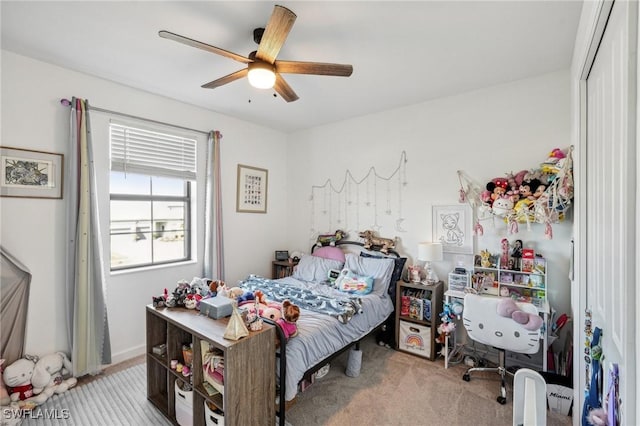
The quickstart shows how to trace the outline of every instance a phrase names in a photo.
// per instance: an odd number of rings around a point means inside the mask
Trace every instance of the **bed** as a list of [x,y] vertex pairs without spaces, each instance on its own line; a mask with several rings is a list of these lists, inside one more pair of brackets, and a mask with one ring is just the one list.
[[[284,424],[286,402],[294,399],[297,394],[299,383],[328,363],[332,358],[359,343],[362,339],[386,324],[389,329],[389,335],[393,335],[393,325],[388,323],[394,319],[395,282],[400,279],[406,258],[401,257],[394,250],[386,254],[369,250],[358,253],[344,252],[341,248],[364,245],[357,242],[339,241],[340,248],[325,246],[302,258],[291,277],[271,280],[252,275],[240,283],[240,287],[249,291],[262,290],[269,300],[280,302],[286,298],[299,305],[302,311],[297,322],[298,332],[296,336],[286,340],[280,328],[276,327],[280,341],[277,370],[279,375],[279,424]],[[350,271],[352,275],[362,278],[371,278],[371,289],[360,289],[354,293],[350,287],[341,292],[327,283],[329,270]]]

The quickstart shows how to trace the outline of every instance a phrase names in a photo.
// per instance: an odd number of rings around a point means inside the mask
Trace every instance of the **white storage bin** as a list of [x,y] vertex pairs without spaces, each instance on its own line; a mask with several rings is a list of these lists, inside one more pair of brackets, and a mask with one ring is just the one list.
[[205,418],[205,422],[206,426],[224,426],[224,414],[220,412],[218,413],[211,409],[206,400],[204,403]]
[[193,390],[186,391],[181,388],[181,386],[187,386],[179,379],[175,381],[175,414],[177,423],[181,426],[193,426]]
[[431,327],[426,326],[401,320],[399,326],[399,348],[403,350],[407,351],[426,358],[430,358],[431,346]]

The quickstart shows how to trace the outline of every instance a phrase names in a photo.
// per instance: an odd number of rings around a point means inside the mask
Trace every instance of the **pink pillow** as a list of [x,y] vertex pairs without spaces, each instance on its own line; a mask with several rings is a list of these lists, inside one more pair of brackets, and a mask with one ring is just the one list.
[[314,256],[337,261],[344,263],[345,261],[345,257],[344,253],[340,248],[333,246],[323,246],[313,251],[312,255]]

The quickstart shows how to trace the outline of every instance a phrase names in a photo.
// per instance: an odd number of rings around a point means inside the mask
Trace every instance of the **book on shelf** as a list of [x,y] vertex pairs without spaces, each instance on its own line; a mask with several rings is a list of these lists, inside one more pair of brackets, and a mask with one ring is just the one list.
[[405,316],[409,316],[410,308],[410,297],[407,295],[402,295],[401,298],[401,310],[400,315]]
[[529,278],[528,284],[530,287],[543,288],[544,288],[544,281],[542,276],[540,275],[532,274]]
[[415,297],[411,297],[410,300],[409,317],[413,319],[420,320],[424,319],[423,318],[423,299],[422,299]]
[[522,260],[522,264],[521,268],[523,272],[532,272],[534,267],[534,262],[535,254],[533,249],[523,249]]
[[431,321],[431,312],[432,314],[431,305],[431,300],[427,299],[423,299],[423,319],[427,321]]
[[537,255],[534,259],[533,271],[532,272],[539,274],[544,274],[546,270],[546,260],[542,257]]

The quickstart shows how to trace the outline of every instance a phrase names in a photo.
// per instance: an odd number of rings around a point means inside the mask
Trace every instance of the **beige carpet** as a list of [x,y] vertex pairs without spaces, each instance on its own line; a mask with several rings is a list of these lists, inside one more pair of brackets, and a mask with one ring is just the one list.
[[[296,404],[287,411],[286,420],[295,426],[332,425],[338,426],[349,425],[427,425],[512,425],[512,395],[511,380],[508,387],[507,404],[501,405],[495,401],[499,391],[498,376],[487,373],[475,374],[469,383],[461,380],[466,367],[459,365],[445,370],[442,357],[433,362],[404,353],[378,346],[373,339],[368,339],[362,344],[363,356],[362,369],[359,377],[351,378],[344,375],[347,361],[346,353],[332,362],[329,374],[318,380],[304,392],[298,395]],[[571,417],[547,411],[547,422],[549,426],[571,425]]]

